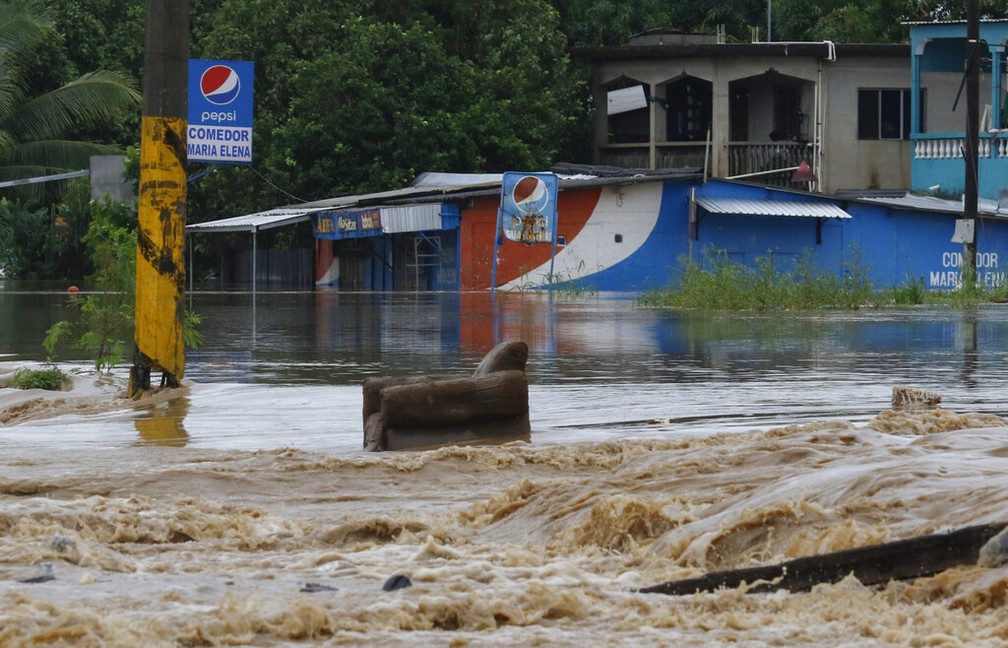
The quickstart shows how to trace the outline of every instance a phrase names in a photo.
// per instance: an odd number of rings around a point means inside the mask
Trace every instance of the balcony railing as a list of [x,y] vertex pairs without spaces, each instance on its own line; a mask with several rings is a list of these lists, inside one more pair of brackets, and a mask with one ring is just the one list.
[[[965,179],[964,159],[965,137],[963,133],[943,133],[939,134],[913,134],[912,190],[923,192],[934,192],[955,196],[964,191]],[[1008,132],[1003,131],[980,133],[978,144],[978,192],[981,197],[996,199],[1005,188],[1004,178],[1008,177]]]
[[[802,160],[810,162],[814,147],[809,143],[792,143],[786,142],[764,143],[730,142],[729,147],[729,175],[741,175],[797,167]],[[656,145],[656,168],[663,169],[690,167],[703,168],[705,164],[711,169],[712,161],[703,143],[685,142],[677,143],[660,143]],[[625,168],[649,168],[649,147],[645,144],[612,144],[600,148],[600,163]],[[773,184],[781,183],[786,186],[790,177],[790,171],[782,174],[761,176],[759,181]]]
[[[922,134],[915,136],[914,147],[914,158],[919,159],[935,159],[962,158],[965,150],[965,135],[939,135],[931,136]],[[1008,132],[1000,133],[995,134],[985,133],[980,135],[978,146],[978,156],[982,158],[1001,157],[1008,157]]]
[[[701,143],[686,142],[688,143],[660,143],[656,145],[656,169],[703,168],[705,160],[705,146]],[[650,164],[649,146],[645,144],[613,144],[600,147],[600,164],[609,165],[631,169],[649,168]]]
[[757,143],[733,142],[729,145],[729,175],[733,176],[786,168],[798,166],[803,160],[810,163],[813,148],[811,143]]

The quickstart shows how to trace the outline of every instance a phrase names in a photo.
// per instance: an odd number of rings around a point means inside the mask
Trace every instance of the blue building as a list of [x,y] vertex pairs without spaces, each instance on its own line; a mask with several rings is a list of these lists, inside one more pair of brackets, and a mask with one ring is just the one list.
[[[758,258],[773,255],[779,268],[786,268],[806,256],[818,267],[841,272],[857,264],[878,289],[921,281],[927,289],[944,291],[958,288],[961,282],[963,245],[957,238],[957,223],[962,217],[962,202],[899,192],[827,196],[727,181],[712,180],[694,190],[691,200],[692,238],[689,254],[701,263],[710,250],[723,250],[731,260],[753,266]],[[1008,210],[991,201],[981,201],[977,226],[977,282],[984,288],[1004,286],[1008,269]]]
[[[964,190],[965,180],[963,152],[965,148],[965,97],[959,95],[964,75],[964,61],[970,46],[966,38],[966,22],[912,23],[910,27],[911,49],[911,139],[913,143],[912,190],[918,192],[935,192],[956,196]],[[979,25],[981,41],[978,54],[981,62],[978,185],[979,196],[997,200],[1008,189],[1008,112],[1005,107],[1006,79],[1006,45],[1008,41],[1008,20],[982,20]]]

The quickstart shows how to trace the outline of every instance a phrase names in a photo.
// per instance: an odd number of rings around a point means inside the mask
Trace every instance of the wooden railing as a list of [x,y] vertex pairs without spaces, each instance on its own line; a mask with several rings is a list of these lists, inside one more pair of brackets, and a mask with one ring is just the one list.
[[[729,175],[734,176],[797,167],[803,160],[812,165],[813,148],[811,143],[780,142],[764,143],[730,142],[729,147]],[[684,143],[661,143],[656,145],[656,168],[663,169],[691,167],[702,169],[706,163],[709,170],[713,162],[703,143],[688,142]],[[600,147],[600,164],[629,168],[648,168],[650,164],[649,147],[642,144],[617,144]],[[758,181],[770,184],[788,185],[791,171],[758,177]]]
[[811,165],[813,148],[811,143],[793,143],[785,142],[763,143],[754,143],[734,142],[729,144],[729,175],[733,176],[794,167],[798,166],[803,160]]
[[[656,169],[703,168],[705,160],[705,148],[703,143],[686,142],[688,143],[660,143],[656,145]],[[600,147],[600,164],[608,165],[631,169],[645,169],[650,167],[650,156],[648,144],[620,144]]]

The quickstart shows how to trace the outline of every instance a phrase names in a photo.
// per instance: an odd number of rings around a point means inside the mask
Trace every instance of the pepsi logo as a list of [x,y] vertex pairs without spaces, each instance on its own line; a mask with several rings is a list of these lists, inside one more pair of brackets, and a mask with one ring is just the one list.
[[548,191],[545,183],[542,179],[535,176],[523,176],[514,186],[512,190],[512,198],[518,210],[523,213],[542,213],[545,209],[549,199]]
[[206,70],[202,75],[200,81],[200,89],[205,99],[209,102],[216,105],[228,105],[237,98],[241,88],[240,78],[236,71],[227,65],[214,65]]

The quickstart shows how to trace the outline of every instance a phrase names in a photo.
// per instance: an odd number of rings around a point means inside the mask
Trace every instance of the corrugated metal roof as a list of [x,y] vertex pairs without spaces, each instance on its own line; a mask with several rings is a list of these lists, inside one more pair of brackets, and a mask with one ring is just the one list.
[[292,224],[309,220],[311,214],[321,209],[302,209],[280,208],[262,212],[207,222],[187,225],[185,229],[189,232],[216,232],[245,231],[250,232],[261,229],[268,229]]
[[[888,206],[921,210],[947,212],[960,214],[964,212],[964,200],[951,200],[937,197],[905,193],[901,196],[859,196],[857,200],[884,204]],[[999,217],[1008,217],[1008,200],[998,201],[982,198],[978,198],[977,208],[978,214]]]
[[[278,207],[272,210],[186,226],[188,232],[210,232],[249,231],[285,225],[308,220],[313,213],[376,208],[389,211],[395,207],[420,208],[425,205],[435,205],[429,209],[439,209],[446,198],[458,200],[479,196],[499,194],[502,174],[480,174],[424,173],[419,185],[388,191],[338,197]],[[699,177],[699,169],[686,168],[655,171],[633,170],[632,175],[616,175],[616,167],[572,167],[558,174],[560,190],[587,187],[597,187],[615,184],[627,184],[668,179],[684,179]],[[439,213],[437,223],[429,212],[390,212],[392,226],[398,231],[420,231],[441,229]],[[409,219],[420,219],[409,225]],[[393,231],[383,227],[389,234]],[[384,211],[382,217],[385,224]]]
[[382,228],[385,233],[414,232],[442,229],[441,209],[442,203],[427,203],[412,205],[380,208]]
[[849,219],[851,215],[839,207],[831,203],[807,201],[793,201],[729,198],[719,197],[706,197],[698,196],[695,202],[711,213],[763,216],[775,216]]

